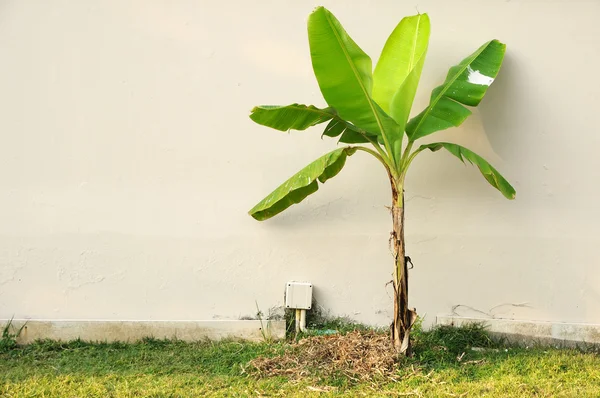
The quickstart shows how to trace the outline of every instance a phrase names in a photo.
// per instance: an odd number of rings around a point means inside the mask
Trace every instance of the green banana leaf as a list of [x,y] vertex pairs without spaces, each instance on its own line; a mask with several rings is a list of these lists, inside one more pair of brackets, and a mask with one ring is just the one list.
[[340,118],[350,122],[360,129],[372,133],[384,136],[383,141],[388,141],[388,135],[401,134],[399,127],[391,117],[387,115],[371,97],[373,80],[372,75],[372,63],[370,58],[350,37],[339,22],[329,11],[322,7],[318,7],[309,17],[308,24],[309,43],[313,68],[321,91],[328,104],[336,110]]
[[386,41],[373,75],[373,98],[380,106],[388,114],[403,128],[407,122],[419,81],[428,47],[430,32],[430,21],[427,13],[403,18]]
[[339,142],[352,144],[361,143],[366,143],[377,140],[377,136],[370,135],[370,134],[360,130],[351,124],[340,119],[337,118],[330,121],[321,136],[336,137],[340,136]]
[[477,106],[496,77],[502,64],[506,46],[495,39],[484,44],[476,51],[457,65],[450,68],[444,84],[437,87],[432,91],[430,103],[426,109],[407,123],[406,130],[408,137],[412,141],[441,130],[460,125],[472,112],[462,105]]
[[343,167],[347,157],[353,155],[357,149],[352,147],[340,148],[328,153],[311,163],[286,181],[261,201],[249,211],[250,215],[257,220],[262,221],[272,217],[283,211],[294,204],[299,203],[309,195],[318,190],[318,181],[324,183],[339,173]]
[[344,133],[348,128],[347,124],[342,120],[331,120],[326,127],[322,135],[323,136],[333,137],[337,137]]
[[514,199],[516,195],[516,191],[504,177],[484,159],[468,149],[456,144],[441,142],[419,146],[418,152],[427,149],[429,149],[434,152],[443,148],[447,150],[462,161],[467,160],[472,164],[478,167],[481,173],[484,177],[493,187],[497,189],[508,199]]
[[297,130],[304,130],[314,125],[328,121],[337,116],[332,108],[319,109],[312,105],[308,106],[296,103],[285,106],[275,106],[265,105],[254,107],[251,112],[250,117],[256,123],[282,131]]

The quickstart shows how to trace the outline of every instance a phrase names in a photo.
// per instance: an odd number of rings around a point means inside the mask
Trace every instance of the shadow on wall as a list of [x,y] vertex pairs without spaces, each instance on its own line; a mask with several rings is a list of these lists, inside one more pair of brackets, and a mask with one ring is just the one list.
[[517,120],[523,120],[523,114],[527,112],[526,104],[529,100],[526,93],[521,92],[525,86],[519,83],[519,74],[517,68],[517,62],[508,50],[501,70],[494,84],[490,87],[490,91],[479,107],[484,130],[493,149],[503,159],[507,161],[507,157],[513,157],[519,146],[519,138]]

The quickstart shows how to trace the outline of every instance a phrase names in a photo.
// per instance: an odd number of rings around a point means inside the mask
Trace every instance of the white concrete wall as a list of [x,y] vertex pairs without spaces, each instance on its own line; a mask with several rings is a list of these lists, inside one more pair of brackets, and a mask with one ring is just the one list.
[[598,109],[600,86],[600,3],[596,1],[454,1],[442,0],[349,2],[279,1],[10,1],[0,4],[0,318],[197,320],[232,319],[256,313],[255,299],[263,310],[283,304],[283,283],[292,279],[313,281],[319,302],[334,314],[350,316],[365,323],[387,324],[391,313],[391,258],[388,250],[390,193],[385,174],[377,163],[363,154],[353,155],[344,171],[309,199],[269,222],[257,223],[245,212],[296,170],[337,144],[319,139],[321,127],[288,135],[253,124],[247,115],[254,104],[323,103],[311,69],[305,21],[314,6],[323,3],[335,13],[356,41],[376,60],[387,36],[402,16],[428,11],[433,25],[429,53],[415,107],[418,112],[426,103],[431,89],[442,81],[447,69],[490,38],[498,38],[509,45],[504,67],[479,108],[463,127],[434,136],[464,144],[488,158],[517,188],[517,201],[507,201],[474,170],[445,153],[424,154],[416,160],[407,181],[407,253],[415,262],[410,289],[411,301],[429,322],[460,304],[457,314],[480,316],[473,309],[515,319],[600,323],[599,147]]

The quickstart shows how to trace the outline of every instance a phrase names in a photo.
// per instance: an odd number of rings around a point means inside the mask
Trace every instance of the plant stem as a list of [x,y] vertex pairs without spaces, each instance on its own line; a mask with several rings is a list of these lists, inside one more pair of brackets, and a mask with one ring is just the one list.
[[354,148],[368,153],[372,155],[382,163],[382,164],[386,169],[391,178],[396,178],[397,176],[394,169],[393,169],[389,163],[389,160],[386,156],[385,158],[380,154],[374,151],[369,148],[361,146],[356,146],[352,148]]
[[373,146],[377,151],[379,154],[385,161],[390,168],[395,168],[393,163],[391,159],[385,151],[379,144],[376,139],[374,140],[366,134],[363,134],[364,138],[368,140]]
[[416,156],[424,150],[420,148],[416,150],[411,154],[410,154],[404,163],[401,174],[401,179],[404,180],[407,171],[410,165]]
[[408,270],[405,252],[404,225],[404,196],[402,182],[392,180],[392,206],[391,210],[392,214],[393,227],[390,242],[392,244],[395,263],[394,266],[393,283],[394,291],[394,318],[391,327],[391,340],[398,355],[411,355],[410,334],[410,330],[416,319],[416,312],[408,308]]
[[402,174],[403,171],[408,167],[407,163],[407,159],[410,152],[415,141],[409,140],[405,149],[402,155],[401,168],[400,173]]

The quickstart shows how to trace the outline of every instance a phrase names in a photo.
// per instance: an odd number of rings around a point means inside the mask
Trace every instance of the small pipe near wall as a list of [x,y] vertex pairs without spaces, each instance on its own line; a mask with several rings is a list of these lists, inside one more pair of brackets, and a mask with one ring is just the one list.
[[306,309],[301,309],[300,312],[300,331],[305,332],[307,331],[306,326]]
[[295,312],[295,330],[296,336],[300,331],[300,325],[301,311],[300,309],[296,309]]
[[306,310],[304,309],[296,309],[295,312],[295,333],[297,334],[300,332],[305,332],[307,331],[306,326]]

